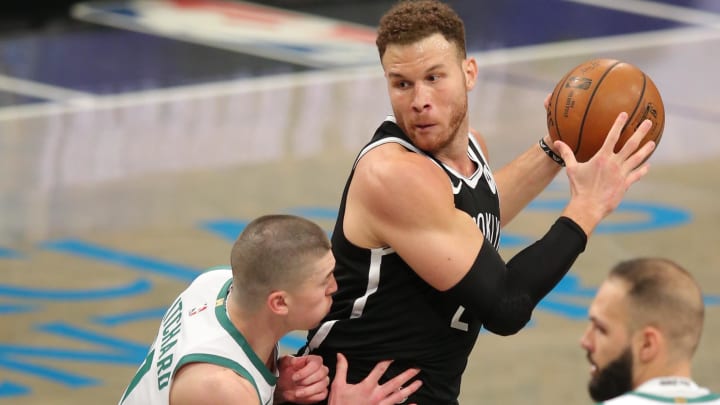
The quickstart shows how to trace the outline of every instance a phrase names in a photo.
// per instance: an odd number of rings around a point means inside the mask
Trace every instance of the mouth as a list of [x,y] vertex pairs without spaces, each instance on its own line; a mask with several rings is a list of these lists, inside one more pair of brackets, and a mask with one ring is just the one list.
[[598,368],[597,364],[593,361],[589,354],[588,353],[587,358],[587,359],[590,364],[590,372],[591,376],[595,376],[598,372]]
[[416,124],[415,127],[416,129],[421,130],[425,130],[434,126],[436,124]]

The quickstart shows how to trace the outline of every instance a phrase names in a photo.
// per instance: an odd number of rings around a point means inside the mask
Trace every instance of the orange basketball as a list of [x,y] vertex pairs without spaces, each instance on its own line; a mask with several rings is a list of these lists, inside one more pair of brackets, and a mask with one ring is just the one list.
[[654,123],[640,145],[652,140],[659,144],[664,128],[665,114],[663,102],[659,92],[651,78],[638,68],[628,63],[611,59],[595,59],[584,62],[572,69],[558,82],[552,93],[547,114],[547,125],[551,139],[563,141],[572,148],[578,161],[583,162],[588,160],[599,150],[619,113],[628,112],[629,119],[622,131],[615,149],[616,153],[646,118]]

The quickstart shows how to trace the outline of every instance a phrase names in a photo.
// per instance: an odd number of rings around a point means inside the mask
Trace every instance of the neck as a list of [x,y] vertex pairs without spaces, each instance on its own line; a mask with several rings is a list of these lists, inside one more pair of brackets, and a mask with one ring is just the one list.
[[473,174],[477,168],[476,164],[468,157],[469,137],[467,124],[461,126],[451,143],[434,155],[434,157],[446,165],[451,167],[459,173],[467,177]]
[[261,310],[253,312],[245,311],[231,298],[232,289],[226,301],[228,316],[234,327],[241,333],[257,356],[261,359],[271,368],[274,364],[275,350],[276,345],[279,340],[286,333],[276,331],[277,328],[272,321],[272,317]]
[[689,362],[682,362],[677,364],[651,365],[642,370],[639,370],[635,375],[633,379],[633,388],[636,388],[645,382],[655,378],[666,377],[683,377],[691,379],[691,367]]

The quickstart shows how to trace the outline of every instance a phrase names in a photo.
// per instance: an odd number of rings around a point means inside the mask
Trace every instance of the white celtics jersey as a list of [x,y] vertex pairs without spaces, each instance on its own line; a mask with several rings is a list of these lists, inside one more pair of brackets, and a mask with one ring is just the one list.
[[700,387],[691,380],[687,378],[677,377],[663,377],[650,380],[637,387],[635,390],[602,403],[606,405],[652,405],[674,403],[693,404],[720,405],[720,395],[712,393],[706,388]]
[[175,301],[163,317],[156,340],[151,347],[147,356],[123,395],[120,404],[131,405],[168,404],[170,387],[175,373],[180,367],[189,363],[199,362],[215,364],[231,369],[254,385],[262,404],[272,404],[274,390],[277,379],[277,372],[271,372],[252,350],[243,336],[232,324],[228,317],[225,303],[232,280],[231,269],[224,268],[211,270],[197,277],[190,285]]

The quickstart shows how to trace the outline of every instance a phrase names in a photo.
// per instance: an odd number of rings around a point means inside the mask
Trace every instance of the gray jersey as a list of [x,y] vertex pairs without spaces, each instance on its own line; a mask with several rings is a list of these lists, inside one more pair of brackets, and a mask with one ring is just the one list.
[[720,395],[712,393],[707,389],[699,386],[690,379],[681,377],[663,377],[650,380],[644,383],[634,390],[625,394],[602,403],[606,405],[652,405],[674,403],[685,403],[715,405],[720,405]]
[[195,362],[210,363],[231,369],[254,385],[262,404],[271,404],[278,373],[270,371],[262,360],[253,352],[245,338],[232,324],[227,314],[226,300],[232,280],[231,270],[226,268],[211,270],[197,277],[186,290],[182,292],[163,317],[157,337],[150,350],[122,397],[120,404],[129,405],[168,404],[170,387],[177,370],[184,365]]

